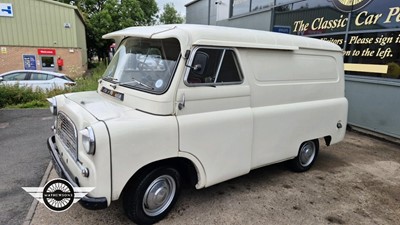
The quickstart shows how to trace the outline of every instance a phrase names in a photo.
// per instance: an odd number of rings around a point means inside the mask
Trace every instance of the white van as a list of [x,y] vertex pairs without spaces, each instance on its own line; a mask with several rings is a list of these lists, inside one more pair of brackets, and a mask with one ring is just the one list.
[[306,171],[312,166],[318,154],[320,138],[327,146],[343,140],[346,128],[348,103],[344,95],[343,54],[338,46],[328,42],[309,38],[254,30],[196,25],[164,25],[149,27],[132,27],[105,35],[106,39],[114,39],[119,47],[99,84],[97,91],[61,95],[51,99],[51,109],[56,118],[53,135],[48,142],[56,170],[74,186],[93,187],[96,188],[80,201],[85,208],[98,209],[107,207],[113,201],[123,197],[123,205],[128,217],[136,223],[153,223],[165,217],[177,199],[183,181],[201,189],[246,174],[253,169],[287,160],[293,171]]

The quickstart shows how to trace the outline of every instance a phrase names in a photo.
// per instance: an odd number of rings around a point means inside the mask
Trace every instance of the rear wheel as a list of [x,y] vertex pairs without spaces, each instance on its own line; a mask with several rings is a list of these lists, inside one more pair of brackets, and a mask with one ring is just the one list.
[[152,224],[164,218],[174,205],[180,192],[181,184],[181,177],[179,173],[176,169],[168,167],[164,167],[160,168],[157,168],[149,172],[138,177],[137,181],[128,186],[124,194],[123,201],[124,209],[128,217],[137,224]]
[[313,140],[307,141],[301,144],[297,157],[289,161],[289,165],[292,170],[296,172],[302,172],[306,171],[310,169],[314,163],[317,157],[319,150],[319,143],[317,139]]

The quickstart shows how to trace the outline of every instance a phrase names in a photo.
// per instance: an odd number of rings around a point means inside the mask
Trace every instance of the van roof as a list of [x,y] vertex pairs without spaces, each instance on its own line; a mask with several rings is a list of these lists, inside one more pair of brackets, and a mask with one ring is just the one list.
[[159,39],[168,38],[177,38],[181,44],[182,53],[193,45],[221,46],[230,47],[236,47],[257,48],[266,49],[289,50],[296,50],[300,48],[315,49],[334,51],[342,51],[338,45],[329,42],[316,39],[292,35],[278,33],[266,31],[218,26],[186,24],[171,24],[169,25],[162,25],[138,27],[131,27],[104,35],[103,38],[108,39],[114,39],[118,45],[125,37],[135,37]]

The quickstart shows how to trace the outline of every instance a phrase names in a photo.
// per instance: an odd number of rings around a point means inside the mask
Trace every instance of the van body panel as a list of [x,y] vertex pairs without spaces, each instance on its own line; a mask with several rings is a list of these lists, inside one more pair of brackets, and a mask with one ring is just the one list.
[[112,167],[113,189],[112,198],[114,200],[118,199],[123,189],[132,176],[141,168],[153,162],[169,158],[178,157],[178,128],[175,116],[158,116],[134,110],[126,112],[119,118],[107,121],[107,126],[109,130],[111,143],[112,154],[111,163]]
[[134,90],[121,86],[117,86],[115,89],[111,87],[112,83],[106,81],[102,81],[103,85],[109,90],[124,94],[124,100],[122,101],[116,98],[102,92],[101,91],[102,86],[96,91],[104,98],[108,100],[106,101],[112,102],[116,104],[125,106],[131,109],[135,109],[139,110],[153,114],[160,115],[172,115],[174,112],[174,101],[175,93],[170,93],[168,92],[163,95],[155,95]]
[[199,87],[187,87],[182,83],[182,89],[178,92],[178,96],[185,96],[185,108],[177,112],[177,120],[179,124],[179,147],[180,151],[187,152],[197,157],[204,167],[206,175],[206,182],[205,186],[210,186],[223,180],[227,180],[250,172],[253,125],[253,118],[250,106],[250,90],[247,84],[235,86]]
[[79,105],[93,115],[97,119],[102,121],[111,119],[118,118],[126,111],[132,110],[132,108],[119,104],[115,101],[111,101],[107,99],[107,96],[104,96],[94,91],[90,91],[86,92],[74,93],[67,94],[64,96]]
[[242,108],[215,112],[211,113],[203,113],[178,116],[180,135],[180,147],[181,151],[189,152],[197,157],[201,162],[205,169],[207,179],[205,186],[209,186],[250,172],[252,136],[252,116],[250,108]]
[[320,51],[302,50],[292,52],[248,49],[239,49],[239,53],[242,58],[242,69],[252,87],[252,107],[266,106],[311,101],[344,97],[344,81],[343,58],[342,53],[332,53]]
[[254,116],[254,147],[252,153],[252,168],[256,168],[286,159],[290,159],[297,156],[299,146],[306,140],[310,140],[327,136],[331,136],[334,140],[342,139],[345,133],[345,129],[338,129],[336,124],[340,121],[346,125],[345,115],[342,109],[347,107],[347,100],[343,98],[328,100],[314,101],[253,108]]
[[[58,114],[54,124],[56,133],[55,138],[55,143],[60,160],[63,164],[64,167],[68,168],[68,174],[78,180],[80,185],[86,187],[94,187],[96,188],[87,195],[91,197],[104,197],[108,200],[108,204],[112,201],[111,192],[112,184],[110,144],[108,136],[108,130],[104,123],[100,121],[90,112],[81,106],[83,105],[78,102],[76,102],[71,98],[72,94],[77,96],[81,95],[82,99],[87,99],[93,92],[82,92],[84,93],[69,94],[56,96]],[[93,155],[89,155],[84,151],[78,151],[83,148],[81,131],[89,126],[92,127],[98,137],[105,137],[97,140],[97,154]],[[72,127],[75,129],[71,135],[75,135],[77,139],[75,144],[77,149],[76,154],[71,153],[73,143],[69,142],[67,145],[64,141],[64,138],[61,138],[64,128],[60,127]],[[88,177],[83,176],[82,172],[82,168],[86,168],[89,170],[91,175]]]

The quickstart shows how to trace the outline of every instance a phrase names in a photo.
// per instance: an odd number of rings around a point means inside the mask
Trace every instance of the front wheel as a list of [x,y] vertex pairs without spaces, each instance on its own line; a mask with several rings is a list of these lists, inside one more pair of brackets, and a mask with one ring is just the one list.
[[306,171],[310,169],[314,163],[317,157],[319,150],[319,143],[317,139],[313,140],[307,141],[301,144],[297,157],[289,161],[289,165],[292,170],[296,172],[302,172]]
[[124,195],[123,200],[124,209],[128,217],[137,224],[152,224],[164,218],[174,205],[180,192],[181,184],[181,178],[179,172],[173,168],[165,167],[157,168],[146,174],[139,176],[136,182],[129,186]]

